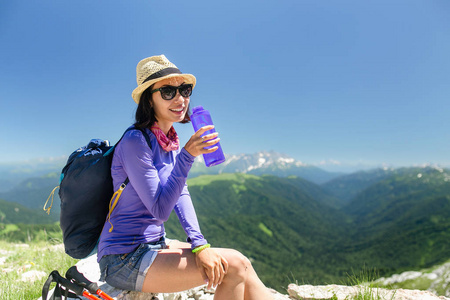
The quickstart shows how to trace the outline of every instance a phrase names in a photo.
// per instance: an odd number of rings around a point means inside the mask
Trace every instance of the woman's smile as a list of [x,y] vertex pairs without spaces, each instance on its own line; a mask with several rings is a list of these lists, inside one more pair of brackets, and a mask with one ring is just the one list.
[[185,107],[184,106],[179,108],[175,108],[169,109],[169,110],[177,114],[181,114],[185,111]]

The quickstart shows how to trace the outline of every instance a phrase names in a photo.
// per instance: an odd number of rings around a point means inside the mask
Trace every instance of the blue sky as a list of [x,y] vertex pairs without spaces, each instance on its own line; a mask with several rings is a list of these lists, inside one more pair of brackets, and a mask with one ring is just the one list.
[[[105,138],[115,142],[133,121],[135,106],[130,93],[136,87],[135,68],[139,59],[163,53],[184,72],[195,74],[198,83],[191,98],[191,105],[202,105],[211,111],[225,154],[253,153],[264,150],[283,153],[303,162],[329,168],[367,168],[381,165],[406,166],[428,163],[450,166],[450,138],[449,127],[450,97],[450,2],[446,0],[358,1],[215,1],[56,1],[43,0],[39,1],[1,1],[0,9],[0,163],[13,162],[41,158],[66,156],[93,138]],[[191,124],[175,126],[184,144],[193,132]]]

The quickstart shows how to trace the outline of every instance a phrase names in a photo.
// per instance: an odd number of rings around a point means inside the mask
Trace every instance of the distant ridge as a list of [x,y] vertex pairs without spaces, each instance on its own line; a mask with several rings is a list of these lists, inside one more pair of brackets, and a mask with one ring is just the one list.
[[346,205],[361,192],[372,185],[393,176],[412,176],[423,173],[436,172],[442,176],[442,180],[450,181],[450,178],[447,170],[435,165],[424,165],[426,166],[416,167],[390,168],[379,168],[355,172],[350,174],[344,174],[329,181],[320,186],[340,199],[342,205]]
[[[38,210],[27,207],[17,203],[7,201],[0,199],[0,224],[14,224],[18,223],[33,224],[42,224],[51,223],[51,221],[45,214],[43,210]],[[1,226],[0,227],[0,233],[3,233]]]
[[43,176],[55,172],[60,173],[67,160],[68,157],[62,156],[60,157],[54,157],[37,159],[29,160],[18,162],[4,163],[0,163],[0,193],[3,192],[9,191],[23,181],[28,179]]
[[263,151],[252,154],[246,154],[230,155],[226,157],[226,160],[223,164],[208,168],[204,166],[203,160],[199,156],[196,160],[189,174],[191,178],[201,175],[209,174],[234,173],[241,173],[257,175],[263,175],[268,174],[280,177],[297,176],[317,184],[322,184],[343,174],[341,173],[329,172],[314,166],[306,164],[284,154],[271,151]]

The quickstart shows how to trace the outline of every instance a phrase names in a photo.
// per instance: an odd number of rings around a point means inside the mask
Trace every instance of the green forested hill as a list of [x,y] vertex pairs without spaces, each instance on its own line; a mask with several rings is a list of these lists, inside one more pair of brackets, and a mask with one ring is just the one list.
[[428,267],[449,258],[450,254],[450,175],[446,170],[431,168],[409,168],[376,183],[363,191],[349,203],[345,210],[353,220],[354,226],[350,234],[352,245],[348,247],[349,254],[353,253],[362,257],[372,257],[371,263],[375,266],[388,271],[397,270],[406,270],[415,267]]
[[374,170],[360,171],[345,175],[340,176],[329,181],[321,185],[321,187],[338,198],[339,200],[338,204],[341,206],[347,205],[356,195],[372,185],[390,176],[397,174],[400,170],[392,169],[372,169]]
[[[389,214],[394,219],[399,216],[398,211],[402,212],[400,217],[404,217],[404,212],[409,210],[417,205],[423,204],[428,204],[429,200],[437,195],[446,195],[450,186],[450,174],[441,169],[429,168],[405,168],[369,186],[359,193],[343,210],[356,217],[356,222],[360,222],[364,219],[366,224],[372,226],[373,224],[368,223],[368,219],[378,218],[381,216],[389,219]],[[393,216],[392,211],[397,211],[397,215]]]
[[[263,279],[275,288],[280,288],[292,281],[292,277],[311,281],[331,280],[330,274],[322,268],[316,267],[322,259],[322,254],[332,241],[343,235],[345,231],[341,225],[343,217],[341,213],[323,203],[330,197],[325,193],[320,193],[313,184],[297,178],[282,178],[271,176],[258,176],[239,174],[224,174],[220,175],[201,176],[187,181],[200,222],[204,234],[213,245],[239,249],[252,259],[254,265],[260,272]],[[184,239],[185,235],[181,230],[177,219],[173,215],[167,226],[168,233]],[[312,198],[312,193],[316,198]]]
[[0,223],[6,223],[10,224],[17,223],[34,224],[38,224],[49,223],[48,218],[46,218],[45,212],[42,210],[40,211],[26,207],[17,203],[8,202],[0,199]]
[[[44,176],[29,178],[24,180],[18,185],[6,192],[0,192],[0,198],[11,202],[20,204],[30,209],[37,211],[39,216],[41,216],[40,222],[36,223],[50,223],[59,220],[59,200],[56,190],[55,198],[55,202],[52,208],[50,216],[42,217],[43,207],[45,202],[53,188],[57,187],[59,180],[59,174],[55,173],[50,173]],[[24,221],[25,224],[30,222]]]

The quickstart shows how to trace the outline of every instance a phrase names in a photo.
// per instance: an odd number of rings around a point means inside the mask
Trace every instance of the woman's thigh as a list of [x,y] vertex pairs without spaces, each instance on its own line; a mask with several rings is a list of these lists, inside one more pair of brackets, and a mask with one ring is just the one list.
[[161,293],[171,293],[185,290],[205,284],[204,280],[201,273],[196,264],[195,254],[192,253],[190,248],[188,249],[184,248],[180,249],[174,248],[159,250],[158,254],[147,272],[143,286],[142,291],[146,292]]
[[167,249],[191,249],[191,244],[186,242],[182,242],[178,240],[173,239],[168,242],[166,240]]
[[[184,248],[186,245],[177,244],[182,247],[181,249],[173,248],[159,250],[155,260],[147,272],[142,290],[145,292],[162,293],[166,293],[177,292],[189,289],[205,284],[205,280],[196,264],[195,254],[192,253],[190,248]],[[235,276],[242,270],[246,271],[249,266],[252,270],[251,264],[246,257],[236,250],[220,248],[212,248],[223,256],[228,263],[229,269],[228,275]]]

